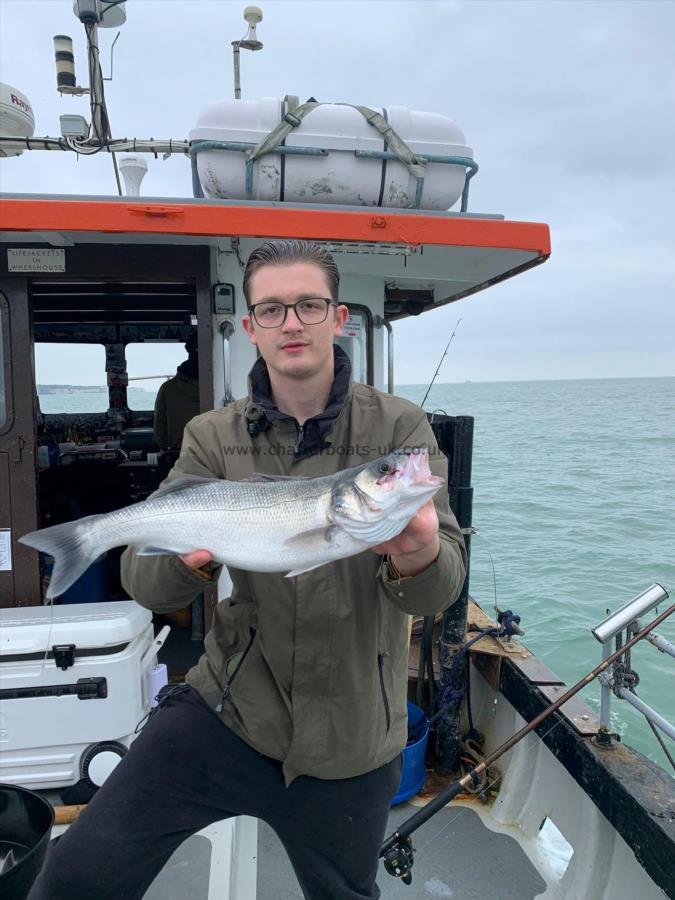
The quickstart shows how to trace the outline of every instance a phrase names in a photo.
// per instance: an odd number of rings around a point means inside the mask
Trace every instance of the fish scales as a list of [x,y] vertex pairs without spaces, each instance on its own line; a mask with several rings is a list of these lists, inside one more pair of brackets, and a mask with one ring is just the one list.
[[[317,490],[318,485],[307,482],[236,483],[223,481],[158,496],[146,502],[111,514],[105,520],[94,523],[89,538],[100,547],[109,549],[122,543],[161,548],[177,554],[187,554],[204,542],[206,533],[210,536],[209,549],[218,561],[240,568],[249,568],[257,561],[257,571],[283,571],[284,565],[289,571],[303,561],[307,551],[302,545],[287,547],[284,543],[301,533],[329,527],[330,483]],[[326,561],[345,551],[345,541],[339,541],[332,547],[327,546]],[[321,541],[313,540],[315,550],[320,549]]]
[[412,448],[329,476],[306,479],[253,480],[238,482],[189,478],[168,480],[149,499],[108,514],[91,516],[24,535],[19,541],[55,558],[47,599],[63,594],[97,558],[113,547],[127,545],[139,548],[139,553],[168,553],[183,556],[197,550],[207,550],[216,562],[254,572],[281,572],[296,575],[335,560],[348,557],[400,534],[415,513],[445,482],[429,471],[427,449]]

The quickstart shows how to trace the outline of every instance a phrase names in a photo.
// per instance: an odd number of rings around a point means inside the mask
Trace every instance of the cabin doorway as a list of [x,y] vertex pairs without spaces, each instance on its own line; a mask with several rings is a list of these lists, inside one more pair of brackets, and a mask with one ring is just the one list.
[[[4,606],[43,604],[52,562],[16,542],[25,532],[94,514],[105,513],[146,498],[165,477],[178,455],[178,446],[159,447],[154,427],[156,387],[172,378],[187,359],[186,342],[193,343],[194,414],[213,407],[212,324],[209,250],[202,247],[74,245],[66,248],[65,273],[0,279],[0,369],[0,541],[10,541],[12,567],[0,562],[0,594]],[[73,596],[55,601],[77,603],[127,599],[119,578],[120,547],[89,569]]]
[[25,278],[0,279],[0,606],[33,605],[41,603],[39,560],[34,552],[18,543],[18,537],[37,527],[38,519],[35,467],[35,436],[34,383],[30,349],[31,341],[31,321]]

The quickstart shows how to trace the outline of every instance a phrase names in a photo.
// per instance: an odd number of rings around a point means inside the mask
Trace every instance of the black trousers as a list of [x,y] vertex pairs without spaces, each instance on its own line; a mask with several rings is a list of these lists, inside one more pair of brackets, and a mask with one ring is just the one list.
[[372,900],[381,896],[376,882],[379,849],[384,836],[390,802],[400,784],[400,756],[383,767],[354,778],[327,781],[301,775],[286,788],[279,762],[259,754],[229,730],[195,690],[187,688],[166,698],[78,820],[50,847],[46,862],[27,900],[139,900],[177,847],[191,835],[214,822],[243,813],[264,820],[276,831],[288,854],[306,898],[321,900]]

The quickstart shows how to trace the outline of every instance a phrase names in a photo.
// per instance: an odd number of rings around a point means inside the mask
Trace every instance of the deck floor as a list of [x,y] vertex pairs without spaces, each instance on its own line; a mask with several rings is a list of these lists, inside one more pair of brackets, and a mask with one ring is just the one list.
[[[456,806],[444,809],[417,831],[415,838],[416,855],[412,885],[408,886],[388,875],[381,866],[378,882],[383,900],[428,898],[453,898],[457,900],[530,900],[545,890],[545,883],[517,843],[510,837],[492,832],[483,825],[479,816],[470,808]],[[180,847],[145,895],[144,900],[207,900],[210,844],[204,837],[195,836]],[[257,900],[304,900],[290,863],[274,831],[262,821],[259,825]],[[402,804],[391,811],[388,834],[417,809],[408,804]]]

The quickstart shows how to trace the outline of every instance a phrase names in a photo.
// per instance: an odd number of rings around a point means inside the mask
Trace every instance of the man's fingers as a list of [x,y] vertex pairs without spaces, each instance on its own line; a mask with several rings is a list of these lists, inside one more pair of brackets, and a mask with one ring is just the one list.
[[213,560],[213,556],[208,550],[197,550],[187,554],[183,555],[179,557],[184,564],[189,568],[200,568]]

